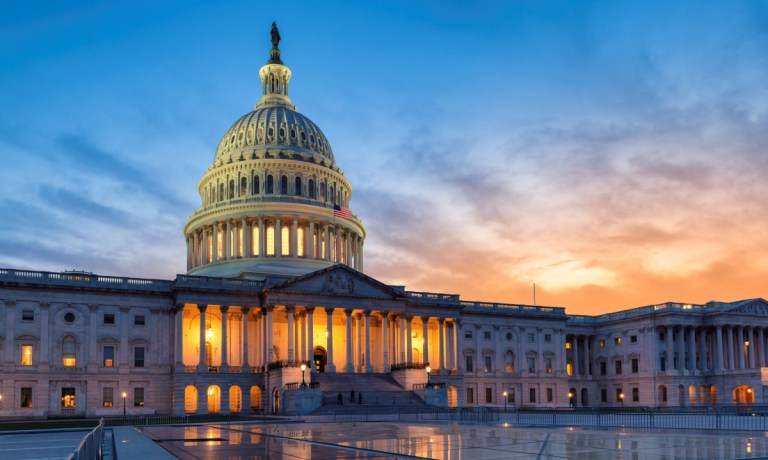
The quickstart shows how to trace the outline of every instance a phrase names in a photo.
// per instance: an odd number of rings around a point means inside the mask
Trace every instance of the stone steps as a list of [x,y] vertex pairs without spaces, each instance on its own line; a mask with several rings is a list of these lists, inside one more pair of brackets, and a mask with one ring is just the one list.
[[[338,413],[353,413],[362,410],[369,412],[379,410],[390,412],[401,407],[422,406],[426,405],[418,395],[401,387],[389,374],[365,374],[345,373],[327,374],[312,375],[312,381],[319,383],[323,399],[323,406],[313,413],[319,414]],[[338,404],[338,394],[342,394],[342,404]],[[356,398],[351,401],[351,393],[354,389]],[[358,402],[360,393],[362,393],[362,403]]]

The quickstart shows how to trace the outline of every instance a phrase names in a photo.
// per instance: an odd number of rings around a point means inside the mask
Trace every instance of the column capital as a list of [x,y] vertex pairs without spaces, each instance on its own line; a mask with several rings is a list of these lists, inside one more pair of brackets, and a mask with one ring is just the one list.
[[370,317],[372,313],[372,311],[370,310],[365,310],[361,313],[366,317]]
[[382,318],[383,319],[387,319],[389,315],[389,311],[384,310],[380,310],[380,314]]
[[314,311],[316,307],[305,307],[305,311],[310,314],[312,314]]
[[207,309],[208,305],[206,304],[197,304],[197,307],[200,312],[205,312]]
[[[48,302],[40,302],[39,305],[41,309],[41,310],[45,310],[49,308],[50,307],[50,303]],[[89,305],[90,308],[93,305]],[[95,307],[98,309],[98,306]]]
[[354,310],[355,309],[348,308],[346,309],[344,309],[344,313],[348,316],[351,316]]
[[248,306],[241,306],[241,312],[242,314],[247,316],[249,314],[252,307]]
[[175,304],[172,309],[174,313],[178,312],[183,311],[185,304],[181,303],[177,304]]
[[296,311],[296,306],[294,305],[285,305],[285,309],[288,314],[293,313]]
[[226,314],[229,311],[227,310],[231,307],[228,305],[220,305],[220,309],[222,313]]
[[332,315],[335,309],[336,308],[330,307],[325,307],[324,309],[327,315]]

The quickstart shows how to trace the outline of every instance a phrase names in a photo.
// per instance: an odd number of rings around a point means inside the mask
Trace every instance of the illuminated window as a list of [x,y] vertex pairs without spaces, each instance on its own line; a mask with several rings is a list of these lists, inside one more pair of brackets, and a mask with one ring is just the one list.
[[114,367],[114,346],[105,346],[103,350],[103,363],[104,367]]
[[104,387],[102,393],[103,407],[113,407],[114,403],[114,387]]
[[535,358],[536,357],[528,357],[527,362],[528,360],[528,372],[532,373],[536,371]]
[[566,365],[566,371],[568,376],[573,376],[573,364],[570,362],[569,361]]
[[513,373],[514,371],[514,353],[510,350],[508,350],[505,354],[505,371],[508,373]]
[[21,366],[31,366],[33,361],[33,345],[21,345]]
[[20,403],[21,401],[20,408],[33,408],[33,395],[31,387],[20,387]]
[[252,255],[256,256],[260,255],[259,239],[260,235],[259,234],[259,230],[258,226],[254,225],[252,228]]
[[294,194],[297,196],[301,196],[303,195],[302,190],[302,181],[301,177],[296,177],[295,180]]
[[489,373],[493,371],[492,366],[492,357],[489,355],[485,355],[484,358],[484,371],[485,373]]
[[302,257],[306,256],[305,255],[305,247],[304,243],[305,237],[304,228],[300,226],[297,230],[297,256]]
[[622,339],[621,337],[617,337],[613,339],[615,340],[614,341],[615,345],[621,345],[622,341]]
[[230,180],[229,185],[229,193],[227,198],[230,199],[234,198],[235,196],[235,182],[234,180]]
[[138,387],[134,388],[134,407],[144,407],[145,403],[144,394],[144,388],[142,387]]
[[69,367],[76,365],[76,342],[73,336],[68,336],[63,339],[62,344],[62,365]]
[[269,226],[266,230],[266,256],[275,256],[275,231],[273,226]]
[[546,373],[550,374],[551,372],[552,374],[552,358],[550,357],[545,357],[545,363]]
[[281,230],[281,255],[286,256],[290,255],[290,230],[288,226],[283,226]]
[[605,346],[605,340],[601,340],[603,339],[599,340],[599,347],[602,348]]
[[76,402],[75,398],[76,392],[74,387],[62,387],[61,394],[61,408],[73,408],[76,406]]
[[568,350],[572,348],[572,345],[570,341],[566,341],[565,346],[566,349]]

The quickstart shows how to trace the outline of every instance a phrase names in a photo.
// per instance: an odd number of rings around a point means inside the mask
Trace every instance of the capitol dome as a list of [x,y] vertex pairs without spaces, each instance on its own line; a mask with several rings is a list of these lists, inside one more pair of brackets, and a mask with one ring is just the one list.
[[335,162],[330,143],[316,124],[298,112],[287,93],[292,72],[281,61],[277,28],[273,26],[270,59],[259,71],[262,84],[262,96],[252,111],[235,121],[219,142],[213,161],[197,187],[203,206],[191,216],[185,226],[188,274],[209,276],[262,278],[268,276],[289,277],[302,275],[340,262],[362,272],[365,231],[362,222],[348,209],[353,189]]

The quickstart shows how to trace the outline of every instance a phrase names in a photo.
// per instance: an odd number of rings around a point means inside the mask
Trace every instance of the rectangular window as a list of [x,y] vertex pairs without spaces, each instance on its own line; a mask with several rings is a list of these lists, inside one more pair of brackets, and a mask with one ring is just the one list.
[[616,391],[616,402],[623,402],[623,398],[624,398],[623,392],[621,388],[617,388]]
[[468,339],[472,339],[473,335],[472,331],[470,330],[466,330],[465,333],[465,338]]
[[565,344],[565,348],[568,350],[572,348],[572,345],[570,341],[567,341]]
[[605,376],[607,373],[607,366],[605,361],[601,361],[600,364],[600,375]]
[[144,388],[142,387],[138,387],[134,388],[134,407],[144,407],[145,403],[144,394]]
[[617,345],[621,345],[622,341],[622,339],[621,337],[618,337],[614,338],[614,344]]
[[474,372],[473,369],[473,360],[471,355],[467,355],[469,356],[465,356],[465,371],[468,372]]
[[114,325],[115,323],[115,315],[111,313],[105,313],[103,317],[103,324],[108,325]]
[[601,339],[600,341],[599,339],[599,346],[600,348],[604,348],[605,344],[605,340]]
[[145,358],[144,360],[145,355],[145,351],[144,347],[135,347],[134,352],[134,367],[140,368],[144,368]]
[[534,334],[532,333],[528,333],[527,336],[527,341],[530,342],[534,342],[535,338]]
[[545,361],[546,373],[551,374],[552,372],[552,358],[550,357],[545,357]]
[[631,362],[632,372],[633,373],[638,373],[639,371],[639,359],[635,358],[633,358]]
[[104,387],[102,392],[103,394],[102,398],[103,402],[103,407],[110,407],[110,408],[114,406],[114,387]]
[[553,389],[551,388],[547,388],[547,392],[546,393],[547,397],[547,401],[548,403],[552,403],[553,401]]
[[637,341],[637,337],[636,335],[632,335],[630,338],[630,342],[633,343],[637,343],[638,339]]
[[473,388],[467,388],[466,391],[467,400],[467,404],[474,404],[474,393]]
[[601,402],[603,403],[607,403],[607,390],[605,389],[601,389]]
[[21,316],[22,321],[34,321],[34,311],[30,309],[26,309],[22,310],[22,318]]
[[535,359],[534,357],[528,357],[528,371],[531,373],[536,372]]
[[484,372],[487,373],[492,372],[492,360],[490,355],[486,355],[485,357],[484,355]]
[[62,387],[61,394],[61,408],[75,408],[76,404],[75,397],[75,387]]
[[103,367],[114,367],[114,346],[104,346],[103,353]]
[[20,390],[20,399],[21,403],[20,408],[33,408],[33,396],[31,387],[22,387]]
[[633,402],[639,402],[639,388],[636,387],[632,389],[632,398]]
[[487,340],[491,340],[491,332],[489,331],[484,331],[484,339]]
[[552,335],[550,334],[545,334],[545,342],[549,342],[548,343],[552,341]]
[[536,389],[534,388],[530,388],[529,391],[529,402],[531,403],[535,403],[536,401]]
[[33,366],[33,345],[21,345],[21,366]]
[[515,388],[509,388],[507,391],[507,402],[511,404],[514,404],[515,402]]
[[488,387],[487,386],[485,393],[486,404],[493,404],[493,393],[492,388]]
[[618,361],[615,361],[615,373],[616,375],[620,375],[622,372],[622,363],[620,360],[616,360]]
[[135,315],[134,318],[134,325],[137,326],[145,326],[145,316],[143,315]]

